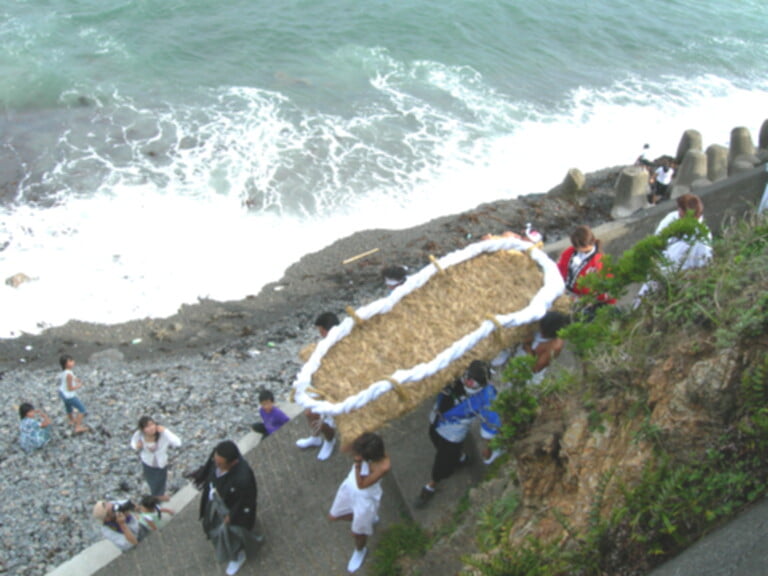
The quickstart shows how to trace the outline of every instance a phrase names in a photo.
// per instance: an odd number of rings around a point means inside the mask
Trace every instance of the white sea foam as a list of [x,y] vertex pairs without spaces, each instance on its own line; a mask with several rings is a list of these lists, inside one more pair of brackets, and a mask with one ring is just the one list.
[[481,77],[469,69],[420,62],[409,67],[382,59],[371,83],[380,98],[363,112],[349,118],[298,109],[287,97],[251,88],[222,89],[201,107],[147,110],[115,95],[116,105],[98,108],[98,119],[84,131],[63,133],[59,149],[64,159],[35,185],[62,192],[52,208],[26,204],[3,209],[0,232],[10,243],[0,254],[0,280],[20,271],[35,279],[16,288],[1,285],[0,309],[3,325],[0,336],[15,336],[74,319],[111,323],[144,317],[170,316],[181,305],[205,297],[226,301],[257,293],[265,283],[278,280],[287,266],[303,255],[357,230],[376,227],[402,228],[491,201],[546,190],[560,182],[571,166],[584,172],[633,161],[646,141],[657,154],[674,154],[683,131],[692,127],[702,132],[705,144],[728,144],[730,129],[744,124],[756,135],[768,106],[768,85],[743,88],[717,77],[641,79],[630,77],[604,90],[578,89],[554,111],[511,100],[484,84]]

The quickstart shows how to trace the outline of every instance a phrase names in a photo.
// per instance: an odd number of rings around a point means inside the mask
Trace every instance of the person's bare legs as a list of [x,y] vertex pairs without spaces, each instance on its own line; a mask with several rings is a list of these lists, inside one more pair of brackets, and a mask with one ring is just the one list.
[[320,434],[322,432],[322,428],[319,424],[320,415],[314,413],[309,409],[305,409],[304,413],[310,430],[310,436],[300,439],[296,443],[297,446],[302,449],[322,445],[323,439]]
[[88,427],[83,425],[83,421],[84,415],[78,412],[76,416],[75,415],[73,419],[74,423],[74,433],[80,433],[88,431]]
[[[349,572],[354,572],[359,569],[363,562],[367,553],[366,545],[368,536],[365,534],[359,534],[352,531],[352,535],[355,543],[355,549],[348,563],[347,568]],[[328,519],[331,521],[353,521],[353,514],[349,513],[341,516],[328,515]]]

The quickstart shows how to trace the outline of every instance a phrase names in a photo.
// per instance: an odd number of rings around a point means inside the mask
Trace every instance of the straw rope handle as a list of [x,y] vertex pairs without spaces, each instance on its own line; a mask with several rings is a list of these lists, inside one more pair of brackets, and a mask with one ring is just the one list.
[[393,378],[388,377],[384,379],[389,382],[392,386],[393,391],[397,394],[398,398],[402,401],[407,401],[408,397],[407,392],[399,382]]
[[430,262],[434,265],[438,272],[443,273],[445,272],[444,268],[442,267],[437,259],[434,255],[430,255],[429,258]]

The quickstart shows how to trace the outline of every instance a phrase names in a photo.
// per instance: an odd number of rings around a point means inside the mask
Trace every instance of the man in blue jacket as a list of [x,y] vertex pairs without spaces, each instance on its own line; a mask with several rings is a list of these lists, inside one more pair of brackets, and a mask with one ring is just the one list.
[[436,449],[430,482],[423,486],[415,505],[421,508],[432,498],[439,482],[451,476],[458,467],[466,461],[463,445],[472,423],[477,418],[481,423],[481,435],[486,439],[492,439],[498,431],[500,424],[499,416],[489,408],[498,393],[490,382],[488,364],[479,360],[474,360],[463,375],[447,386],[439,393],[434,407],[430,415],[429,436]]

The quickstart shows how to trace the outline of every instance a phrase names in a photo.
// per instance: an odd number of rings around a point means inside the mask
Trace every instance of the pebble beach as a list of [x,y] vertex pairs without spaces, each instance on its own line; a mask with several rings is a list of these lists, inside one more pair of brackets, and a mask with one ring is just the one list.
[[[185,484],[182,474],[202,464],[215,443],[226,438],[241,438],[257,418],[257,390],[268,386],[280,401],[285,403],[292,376],[298,368],[297,351],[304,339],[299,337],[291,341],[259,344],[242,342],[244,348],[178,357],[172,360],[124,362],[117,350],[103,352],[76,367],[75,371],[87,384],[78,394],[90,412],[86,420],[92,431],[74,436],[67,423],[63,406],[56,394],[56,369],[11,370],[4,373],[0,395],[6,408],[2,423],[2,477],[0,491],[4,503],[0,532],[4,553],[0,571],[15,574],[44,574],[100,538],[98,525],[90,520],[92,504],[98,499],[135,499],[149,491],[143,480],[139,458],[128,445],[140,415],[151,415],[182,437],[183,447],[171,452],[169,486],[173,493]],[[45,448],[27,455],[15,444],[19,418],[13,418],[21,387],[25,398],[44,410],[53,421],[53,438]]]

